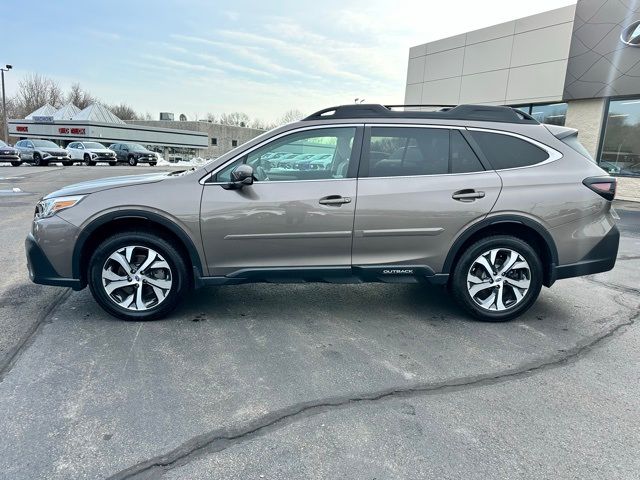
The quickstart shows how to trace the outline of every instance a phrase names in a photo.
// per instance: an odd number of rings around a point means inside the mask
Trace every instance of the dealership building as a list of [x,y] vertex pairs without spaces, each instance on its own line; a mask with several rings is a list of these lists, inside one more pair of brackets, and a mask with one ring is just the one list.
[[640,3],[617,0],[580,0],[577,4],[412,47],[409,54],[405,99],[406,105],[452,105],[467,103],[514,106],[532,115],[541,122],[578,128],[580,140],[600,165],[611,173],[622,175],[640,175]]
[[20,140],[30,138],[35,138],[52,140],[63,147],[74,141],[96,141],[108,146],[114,143],[137,143],[162,154],[167,159],[189,159],[195,156],[206,158],[215,158],[262,133],[262,130],[204,122],[162,120],[158,121],[135,120],[124,122],[101,104],[93,104],[82,110],[70,103],[58,109],[47,104],[22,119],[12,119],[8,121],[9,136]]

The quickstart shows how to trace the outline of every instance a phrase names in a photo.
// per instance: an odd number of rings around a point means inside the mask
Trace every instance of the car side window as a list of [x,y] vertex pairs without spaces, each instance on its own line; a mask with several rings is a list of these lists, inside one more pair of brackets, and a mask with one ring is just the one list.
[[365,154],[365,165],[360,176],[381,177],[426,175],[445,174],[449,172],[449,129],[403,127],[372,127],[368,151]]
[[238,164],[245,163],[253,167],[256,181],[297,181],[347,178],[349,164],[352,160],[353,143],[356,132],[356,127],[339,127],[337,128],[320,128],[293,133],[271,142],[251,152],[222,169],[216,174],[214,182],[229,182],[231,172]]
[[32,142],[28,141],[26,141],[25,144],[26,147],[29,148],[34,148],[34,146]]
[[15,143],[15,146],[18,147],[23,147],[23,141],[19,141]]
[[468,173],[484,171],[484,167],[460,131],[456,130],[450,130],[450,173]]
[[491,165],[495,170],[531,166],[549,159],[548,153],[541,148],[523,139],[509,135],[504,134],[480,131],[471,131],[472,136],[477,143]]

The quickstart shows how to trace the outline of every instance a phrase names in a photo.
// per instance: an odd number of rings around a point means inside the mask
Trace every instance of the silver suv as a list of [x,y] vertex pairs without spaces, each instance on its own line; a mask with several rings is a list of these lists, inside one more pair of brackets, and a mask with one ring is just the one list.
[[[533,118],[512,108],[466,105],[435,111],[399,111],[380,105],[351,105],[331,108],[266,133],[203,166],[187,171],[120,177],[72,185],[44,197],[37,205],[32,231],[26,241],[29,270],[33,282],[81,289],[88,285],[97,301],[107,312],[124,319],[145,320],[166,316],[190,288],[251,282],[356,282],[425,283],[447,285],[462,308],[483,321],[505,321],[523,313],[534,303],[543,285],[549,287],[558,279],[607,271],[614,267],[620,237],[610,209],[617,182],[598,167],[579,143],[575,129],[540,124]],[[313,169],[284,165],[278,159],[293,154],[329,154],[331,160]]]

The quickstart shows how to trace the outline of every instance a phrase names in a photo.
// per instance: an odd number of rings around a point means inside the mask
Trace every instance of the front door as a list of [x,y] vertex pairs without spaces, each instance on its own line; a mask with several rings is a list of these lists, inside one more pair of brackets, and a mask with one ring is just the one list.
[[[493,170],[486,170],[465,139],[464,129],[454,127],[450,128],[409,126],[379,127],[372,126],[366,130],[358,184],[358,194],[354,229],[353,266],[370,269],[375,276],[394,275],[412,275],[440,273],[445,258],[455,238],[464,227],[487,215],[495,204],[501,188],[501,179]],[[376,268],[376,266],[398,266],[398,268]]]
[[[259,272],[282,272],[285,276],[288,269],[308,269],[310,276],[315,271],[333,268],[350,272],[354,214],[356,195],[356,172],[363,129],[354,126],[325,128],[317,127],[286,134],[250,151],[219,169],[205,183],[201,205],[201,232],[210,276],[233,275],[259,276]],[[222,187],[230,181],[230,172],[242,162],[253,166],[255,177],[254,183],[239,190],[229,190]],[[306,162],[297,159],[308,158],[307,154],[329,154],[331,161],[313,168]]]

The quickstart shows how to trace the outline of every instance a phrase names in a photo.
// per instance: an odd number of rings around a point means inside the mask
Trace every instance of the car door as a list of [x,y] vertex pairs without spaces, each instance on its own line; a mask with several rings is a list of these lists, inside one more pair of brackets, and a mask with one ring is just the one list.
[[79,154],[78,150],[79,142],[71,142],[67,147],[67,151],[69,152],[72,159],[80,159],[82,158]]
[[24,144],[24,157],[22,158],[29,160],[33,160],[34,158],[34,153],[35,149],[34,144],[30,141],[25,139]]
[[[486,216],[495,204],[501,189],[501,178],[492,170],[486,170],[466,139],[468,134],[464,128],[433,126],[372,126],[366,128],[359,174],[353,246],[353,266],[369,269],[376,275],[408,275],[440,273],[445,258],[453,241],[463,228]],[[411,268],[382,268],[385,266],[398,266]]]
[[[304,270],[309,276],[328,272],[351,274],[351,251],[356,185],[356,173],[362,138],[362,126],[315,126],[284,133],[253,148],[218,169],[205,181],[201,204],[201,233],[210,275],[269,276],[288,275],[293,270]],[[331,154],[332,162],[323,170],[297,170],[290,165],[282,166],[272,160],[276,153],[295,154],[324,152]],[[253,184],[236,190],[226,189],[232,169],[243,163],[253,166],[255,179]]]

